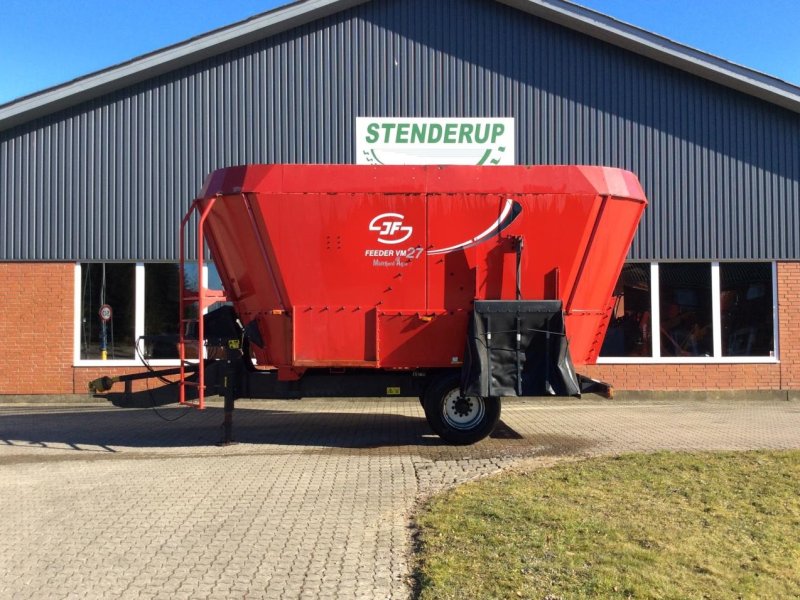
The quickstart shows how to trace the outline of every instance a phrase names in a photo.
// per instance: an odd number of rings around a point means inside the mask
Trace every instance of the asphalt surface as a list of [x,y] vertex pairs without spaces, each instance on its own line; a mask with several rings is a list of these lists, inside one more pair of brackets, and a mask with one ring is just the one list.
[[580,399],[506,401],[501,422],[493,437],[471,447],[448,446],[430,433],[417,399],[371,400],[238,401],[235,416],[236,445],[220,447],[222,411],[218,403],[203,412],[171,405],[158,408],[124,408],[107,402],[0,404],[0,598],[408,598],[412,593],[413,513],[427,496],[450,486],[514,466],[534,467],[561,458],[660,450],[731,450],[800,448],[800,400],[668,400],[614,401]]

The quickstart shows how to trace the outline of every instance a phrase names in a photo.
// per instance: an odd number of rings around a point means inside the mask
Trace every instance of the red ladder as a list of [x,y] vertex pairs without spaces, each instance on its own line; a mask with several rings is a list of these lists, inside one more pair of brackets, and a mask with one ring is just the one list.
[[[180,251],[179,275],[180,279],[179,328],[180,390],[179,400],[181,404],[193,406],[201,410],[205,409],[205,336],[203,315],[205,310],[215,302],[225,300],[224,294],[217,290],[211,290],[206,287],[203,274],[205,244],[204,227],[206,220],[217,198],[205,199],[205,205],[200,198],[195,200],[182,220],[179,239]],[[187,223],[195,212],[199,215],[197,226],[196,246],[198,279],[196,292],[186,289],[185,278],[186,259],[185,244]],[[196,323],[197,340],[196,338],[198,367],[196,371],[186,369],[187,357],[186,351],[187,339],[187,330],[192,323]],[[197,388],[198,396],[196,401],[187,400],[186,387]],[[197,302],[197,318],[185,317],[193,302]],[[187,374],[197,373],[197,381],[187,381]],[[195,343],[194,338],[188,342]]]

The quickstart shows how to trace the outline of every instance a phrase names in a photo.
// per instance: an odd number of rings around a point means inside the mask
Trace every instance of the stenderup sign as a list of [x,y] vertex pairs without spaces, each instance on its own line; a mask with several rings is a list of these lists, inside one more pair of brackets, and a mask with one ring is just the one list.
[[473,165],[515,165],[515,135],[513,118],[386,118],[358,117],[356,121],[357,150],[357,164],[391,165],[438,164]]

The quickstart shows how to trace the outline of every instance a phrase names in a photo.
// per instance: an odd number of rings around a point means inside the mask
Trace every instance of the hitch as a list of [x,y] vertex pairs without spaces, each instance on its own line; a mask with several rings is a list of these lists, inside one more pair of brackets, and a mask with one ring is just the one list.
[[[112,377],[104,376],[89,382],[88,388],[90,394],[109,392],[115,383],[126,383],[126,392],[130,392],[131,382],[137,380],[156,378],[172,375],[177,375],[181,373],[181,367],[159,370],[150,370],[140,373],[116,376]],[[183,371],[196,372],[199,367],[195,364],[185,365]]]

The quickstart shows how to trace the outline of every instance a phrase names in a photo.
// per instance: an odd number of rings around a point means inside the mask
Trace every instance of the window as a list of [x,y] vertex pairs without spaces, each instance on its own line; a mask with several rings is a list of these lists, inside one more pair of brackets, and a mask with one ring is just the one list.
[[[147,358],[160,359],[178,359],[178,354],[174,339],[178,332],[179,302],[179,265],[172,263],[144,264],[145,282],[145,326],[144,333],[147,337],[148,342],[143,350]],[[197,276],[195,267],[192,275],[196,283]]]
[[763,263],[726,264],[720,264],[720,298],[721,308],[722,356],[774,356],[773,291],[771,265]]
[[[134,358],[135,298],[135,264],[96,263],[83,265],[81,276],[80,358],[86,360],[107,358],[113,360]],[[99,314],[102,306],[110,307],[110,318],[105,319]]]
[[659,268],[660,284],[660,340],[661,356],[713,356],[713,337],[711,271],[709,264],[660,264]]
[[[122,263],[84,263],[76,266],[76,360],[83,364],[104,360],[102,350],[105,339],[106,359],[140,364],[136,351],[137,340],[145,334],[149,342],[140,348],[148,360],[177,360],[178,354],[174,339],[178,331],[179,305],[179,267],[177,263],[126,264]],[[210,289],[221,289],[222,285],[213,263],[204,266],[204,276]],[[198,278],[197,264],[186,264],[186,289],[197,290]],[[100,307],[105,304],[112,308],[112,318],[104,322],[99,315]],[[196,316],[196,303],[193,314],[191,306],[186,316]]]
[[611,321],[601,351],[602,356],[652,356],[651,303],[650,264],[625,264],[614,292],[615,300]]
[[614,293],[615,303],[599,362],[759,362],[776,360],[776,320],[774,264],[754,263],[629,263],[624,266]]

